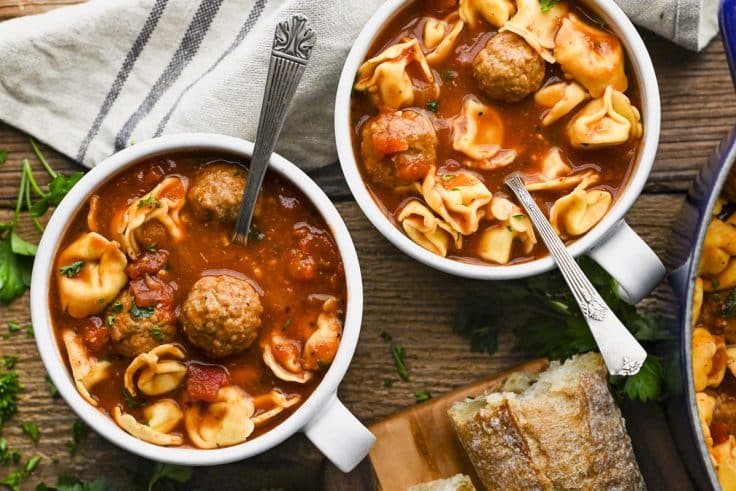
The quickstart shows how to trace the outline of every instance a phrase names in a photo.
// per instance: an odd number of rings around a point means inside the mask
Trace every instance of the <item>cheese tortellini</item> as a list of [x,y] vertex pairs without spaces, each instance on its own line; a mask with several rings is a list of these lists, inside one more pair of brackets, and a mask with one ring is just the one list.
[[532,251],[537,241],[531,221],[522,211],[519,207],[515,205],[506,198],[495,196],[490,205],[491,216],[501,222],[486,229],[481,233],[478,245],[478,255],[485,260],[501,264],[506,264],[510,262],[515,244],[519,244],[523,253],[528,254]]
[[517,11],[513,1],[509,0],[459,0],[459,13],[462,20],[474,27],[478,25],[481,19],[496,27],[502,27],[511,17]]
[[715,217],[710,222],[705,238],[699,265],[699,273],[712,281],[704,281],[703,287],[705,291],[721,290],[736,287],[736,261],[732,260],[736,253],[736,227]]
[[715,335],[711,334],[707,329],[701,327],[697,327],[693,329],[692,352],[693,376],[695,391],[702,391],[709,387],[716,387],[720,384],[724,377],[727,365],[727,355],[725,343],[723,336]]
[[559,82],[544,87],[535,93],[534,99],[537,104],[550,109],[542,117],[542,125],[546,127],[554,123],[568,114],[582,102],[590,97],[588,94],[580,85],[574,82]]
[[[148,424],[144,424],[137,421],[134,416],[123,412],[120,406],[116,406],[113,410],[112,414],[115,421],[121,428],[133,436],[139,439],[156,445],[165,446],[177,446],[183,444],[183,438],[179,435],[169,434],[151,425],[149,420]],[[170,428],[170,420],[182,419],[177,413],[168,416],[165,420],[159,419],[163,428]],[[163,406],[157,410],[171,411],[175,408],[166,402],[162,401],[158,403]],[[175,411],[181,412],[176,404]],[[165,409],[162,404],[166,404]]]
[[485,214],[484,207],[492,200],[492,194],[480,179],[469,173],[465,172],[454,174],[437,176],[434,169],[425,178],[422,184],[422,194],[427,204],[446,222],[456,231],[464,235],[469,235],[477,231],[481,220]]
[[570,13],[562,22],[555,39],[554,56],[567,78],[575,80],[587,89],[593,97],[601,97],[606,89],[610,87],[620,92],[625,92],[629,86],[625,72],[625,64],[623,48],[617,37],[594,27],[578,18],[575,14]]
[[258,396],[254,400],[254,404],[256,408],[255,416],[252,419],[256,427],[259,426],[274,418],[285,410],[293,406],[301,401],[301,397],[297,394],[293,395],[287,395],[277,390],[272,390],[271,392]]
[[444,61],[452,54],[458,39],[464,28],[464,22],[459,17],[457,13],[453,13],[443,20],[432,18],[428,18],[425,22],[423,30],[423,45],[428,51],[426,55],[426,59],[429,65],[433,66]]
[[568,5],[564,0],[554,4],[543,13],[541,2],[537,0],[516,0],[517,13],[507,22],[502,26],[501,31],[510,31],[522,37],[546,62],[555,63],[555,58],[553,51],[555,47],[555,36],[561,23],[568,12]]
[[132,258],[137,258],[141,253],[141,248],[137,238],[137,234],[142,226],[149,221],[156,220],[164,227],[173,240],[178,241],[184,237],[184,227],[180,219],[179,213],[186,201],[187,182],[183,178],[172,176],[163,180],[152,190],[140,199],[134,201],[123,214],[115,217],[113,227],[126,253]]
[[[132,395],[136,395],[138,389],[144,394],[151,396],[160,395],[172,391],[182,384],[187,372],[187,366],[179,360],[183,360],[187,357],[184,352],[178,345],[166,344],[157,346],[148,352],[140,354],[129,364],[124,376],[124,384],[127,391]],[[174,358],[173,360],[164,358]]]
[[637,108],[633,106],[627,96],[609,86],[605,90],[603,96],[588,103],[573,118],[568,125],[567,132],[570,143],[573,147],[586,149],[599,148],[625,143],[632,138],[639,138],[642,134],[642,128],[640,114]]
[[255,424],[252,418],[255,412],[254,399],[238,386],[226,386],[219,389],[214,402],[193,401],[185,411],[184,419],[187,433],[194,445],[199,448],[206,449],[229,446],[244,442],[255,429]]
[[391,46],[375,57],[366,61],[358,70],[358,79],[354,87],[357,91],[368,91],[379,108],[390,110],[397,110],[409,106],[414,102],[415,90],[412,80],[407,71],[408,65],[416,65],[417,71],[427,83],[434,84],[434,76],[421,47],[417,39],[413,38]]
[[592,190],[586,191],[579,185],[575,190],[555,202],[550,212],[550,222],[557,233],[563,237],[575,237],[586,233],[601,220],[608,210],[612,201],[612,195],[606,190]]
[[427,207],[418,200],[411,200],[397,213],[397,218],[408,237],[424,248],[445,258],[452,243],[457,248],[462,247],[462,236],[446,222],[437,216]]
[[599,178],[598,174],[592,169],[587,169],[572,175],[573,171],[569,164],[564,160],[558,147],[554,147],[550,149],[542,160],[540,172],[525,176],[524,180],[526,189],[531,192],[542,191],[562,191],[576,187],[585,189],[593,185],[598,182]]
[[454,119],[453,126],[453,148],[471,158],[466,164],[483,170],[491,170],[509,165],[516,157],[516,151],[502,148],[504,137],[504,127],[503,122],[498,112],[491,107],[484,104],[474,97],[466,97],[461,114]]
[[82,318],[102,312],[128,282],[128,278],[125,272],[127,260],[116,242],[112,242],[96,232],[88,232],[65,248],[58,256],[57,267],[57,277],[61,306],[74,318]]
[[90,390],[99,383],[112,376],[112,364],[108,361],[101,361],[94,357],[89,355],[87,348],[81,338],[71,329],[64,329],[62,332],[62,340],[64,344],[71,369],[75,385],[78,391],[83,398],[93,406],[98,406],[97,400],[91,395]]

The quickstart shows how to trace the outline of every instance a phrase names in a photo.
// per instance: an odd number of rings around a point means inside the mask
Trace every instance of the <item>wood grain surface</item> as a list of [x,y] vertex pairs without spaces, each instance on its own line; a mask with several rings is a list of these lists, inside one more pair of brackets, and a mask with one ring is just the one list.
[[[340,389],[340,399],[368,425],[414,404],[414,392],[427,389],[436,396],[529,360],[529,354],[516,351],[512,329],[502,332],[499,351],[493,356],[471,353],[467,341],[453,333],[451,327],[461,299],[472,293],[490,293],[490,284],[454,278],[414,262],[390,245],[369,223],[350,196],[337,165],[333,165],[312,174],[334,200],[353,235],[363,271],[365,290],[364,324],[354,361]],[[721,44],[716,40],[700,55],[688,52],[643,31],[644,38],[653,59],[662,96],[662,130],[656,164],[644,193],[629,213],[627,220],[660,255],[664,251],[669,229],[692,178],[736,120],[736,101]],[[75,416],[62,400],[50,398],[44,379],[45,372],[32,339],[21,332],[0,340],[0,354],[19,354],[18,368],[24,388],[18,415],[4,426],[2,435],[25,455],[42,455],[42,462],[24,490],[41,481],[52,483],[59,474],[70,473],[86,478],[104,475],[124,490],[138,459],[92,434],[72,458],[66,448]],[[363,465],[351,476],[344,476],[326,464],[321,454],[300,434],[269,452],[245,462],[196,470],[191,489],[261,489],[265,488],[304,489],[371,489],[371,467]],[[624,409],[642,469],[648,476],[650,489],[690,489],[668,433],[660,407],[628,404]],[[46,177],[32,155],[25,134],[0,123],[0,149],[9,149],[9,161],[0,168],[0,222],[6,220],[15,201],[22,160],[28,157],[42,182]],[[384,379],[395,375],[388,347],[379,336],[386,329],[406,348],[411,380],[384,387]],[[40,12],[71,0],[0,0],[0,19]],[[8,306],[0,305],[0,334],[5,333],[7,321],[30,322],[28,294]],[[642,306],[668,319],[668,289],[662,285]],[[19,424],[28,421],[39,422],[42,437],[37,445],[22,435]],[[75,163],[43,147],[53,166],[66,172],[80,169]],[[28,239],[38,239],[30,224],[23,222],[19,233]]]

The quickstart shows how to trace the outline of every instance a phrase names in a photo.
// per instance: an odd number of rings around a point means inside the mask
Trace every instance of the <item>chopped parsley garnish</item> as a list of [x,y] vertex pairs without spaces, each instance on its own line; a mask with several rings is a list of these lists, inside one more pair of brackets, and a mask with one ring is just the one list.
[[45,375],[45,381],[46,385],[49,395],[53,398],[58,398],[59,394],[58,390],[50,378],[47,373],[47,375]]
[[521,220],[521,219],[525,218],[525,215],[521,214],[516,214],[518,215],[513,215],[512,218],[517,220]]
[[711,280],[711,283],[714,290],[719,290],[720,288],[720,282],[715,278]]
[[20,424],[20,429],[34,441],[32,442],[38,442],[40,437],[39,429],[37,424],[33,423],[27,423],[29,422]]
[[506,229],[510,232],[513,232],[513,230],[511,226],[510,225],[506,225]]
[[7,161],[7,157],[9,152],[8,150],[4,148],[5,149],[0,149],[0,165],[5,163]]
[[76,419],[73,424],[71,430],[71,440],[67,441],[66,445],[69,451],[70,455],[74,456],[76,452],[80,443],[88,436],[89,430],[86,424],[80,419]]
[[403,346],[392,343],[391,346],[391,353],[394,360],[395,365],[397,372],[402,380],[405,381],[409,381],[409,372],[404,360],[406,352]]
[[19,377],[17,371],[0,372],[0,428],[3,423],[11,418],[17,411],[17,402],[18,394],[24,389],[19,382]]
[[164,341],[165,337],[159,326],[152,326],[150,330],[152,336],[158,341]]
[[554,6],[560,2],[560,0],[539,0],[541,7],[541,11],[542,13],[546,13],[550,11]]
[[25,327],[25,332],[28,337],[34,337],[34,332],[32,324]]
[[153,195],[149,195],[149,196],[145,198],[138,201],[137,208],[146,207],[157,208],[161,206],[161,202]]
[[14,321],[9,321],[8,324],[8,331],[11,333],[15,333],[21,330],[22,327],[18,322]]
[[139,319],[148,318],[152,316],[155,310],[155,307],[138,307],[134,300],[129,311],[129,315],[134,318]]
[[426,109],[434,113],[437,113],[439,109],[439,101],[435,100],[434,101],[430,101],[426,103]]
[[457,78],[458,74],[455,70],[449,69],[442,72],[441,76],[444,82],[445,81],[451,81]]
[[449,190],[451,191],[458,191],[458,192],[462,190],[458,187],[454,187]]
[[59,272],[64,276],[69,278],[73,278],[77,276],[81,271],[85,263],[81,260],[69,264],[60,268],[59,267]]
[[393,387],[394,383],[394,380],[386,378],[385,380],[384,378],[383,384],[385,388],[389,388]]
[[124,402],[127,406],[133,409],[137,408],[145,404],[145,401],[140,401],[135,398],[126,388],[122,387],[122,394]]
[[442,174],[439,176],[441,181],[446,182],[451,180],[456,176],[452,174]]
[[8,447],[8,441],[4,438],[0,438],[0,464],[5,464],[9,462],[16,464],[20,461],[21,456],[20,451],[16,449],[10,450]]
[[16,355],[3,355],[2,358],[2,363],[5,369],[8,370],[12,370],[15,366],[18,360],[18,356]]
[[422,391],[415,392],[415,400],[417,404],[424,402],[432,398],[431,392],[424,390]]
[[281,327],[282,331],[286,331],[286,330],[291,324],[292,323],[292,319],[290,318],[283,323]]
[[114,313],[120,313],[123,311],[123,307],[122,303],[118,302],[116,302],[110,306],[109,310]]
[[106,318],[106,324],[108,327],[112,327],[114,324],[115,320],[115,316],[113,315],[108,315]]
[[254,223],[250,228],[248,234],[248,240],[251,240],[260,241],[265,239],[266,235],[261,231],[258,228]]
[[380,335],[380,336],[384,342],[388,342],[392,341],[392,337],[389,332],[383,331],[382,331]]
[[726,297],[720,307],[719,316],[725,318],[736,317],[736,288],[735,288],[728,291]]
[[145,251],[150,252],[152,253],[157,251],[158,249],[158,244],[155,242],[153,242],[145,247]]

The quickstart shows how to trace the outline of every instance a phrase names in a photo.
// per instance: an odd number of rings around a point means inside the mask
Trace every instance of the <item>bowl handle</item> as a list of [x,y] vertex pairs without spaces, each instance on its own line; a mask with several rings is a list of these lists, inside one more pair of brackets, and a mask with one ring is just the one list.
[[324,407],[305,427],[304,431],[308,439],[341,471],[347,473],[357,466],[366,456],[376,441],[375,436],[338,400],[337,395],[333,394]]
[[665,276],[665,267],[654,251],[622,220],[613,227],[612,231],[587,253],[618,282],[620,295],[625,302],[632,304],[636,304],[654,290]]

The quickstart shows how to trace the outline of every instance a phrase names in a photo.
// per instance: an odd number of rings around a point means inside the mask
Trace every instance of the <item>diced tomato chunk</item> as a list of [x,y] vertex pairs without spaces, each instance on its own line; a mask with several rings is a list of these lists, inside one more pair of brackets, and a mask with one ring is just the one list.
[[391,129],[387,128],[382,131],[378,131],[372,134],[373,145],[376,151],[382,154],[387,155],[408,150],[409,146],[406,140],[400,132],[391,131]]
[[724,442],[728,439],[729,433],[727,424],[719,422],[715,422],[710,425],[711,437],[712,435],[714,446]]
[[109,341],[109,330],[104,325],[102,319],[95,317],[90,317],[81,327],[78,331],[86,346],[92,353],[97,354],[101,353],[106,348]]
[[423,179],[429,172],[432,166],[423,159],[416,159],[396,166],[396,177],[401,180],[411,182]]
[[229,385],[229,375],[222,366],[193,363],[188,365],[188,372],[187,391],[192,400],[196,401],[215,402],[218,390],[223,386]]
[[130,281],[130,286],[135,299],[136,304],[140,307],[154,307],[160,304],[164,306],[169,306],[173,304],[174,297],[176,290],[176,284],[164,282],[156,277],[150,276],[135,278]]
[[169,254],[166,250],[158,250],[154,252],[147,252],[127,266],[126,273],[132,278],[137,278],[147,274],[155,274],[165,267]]

